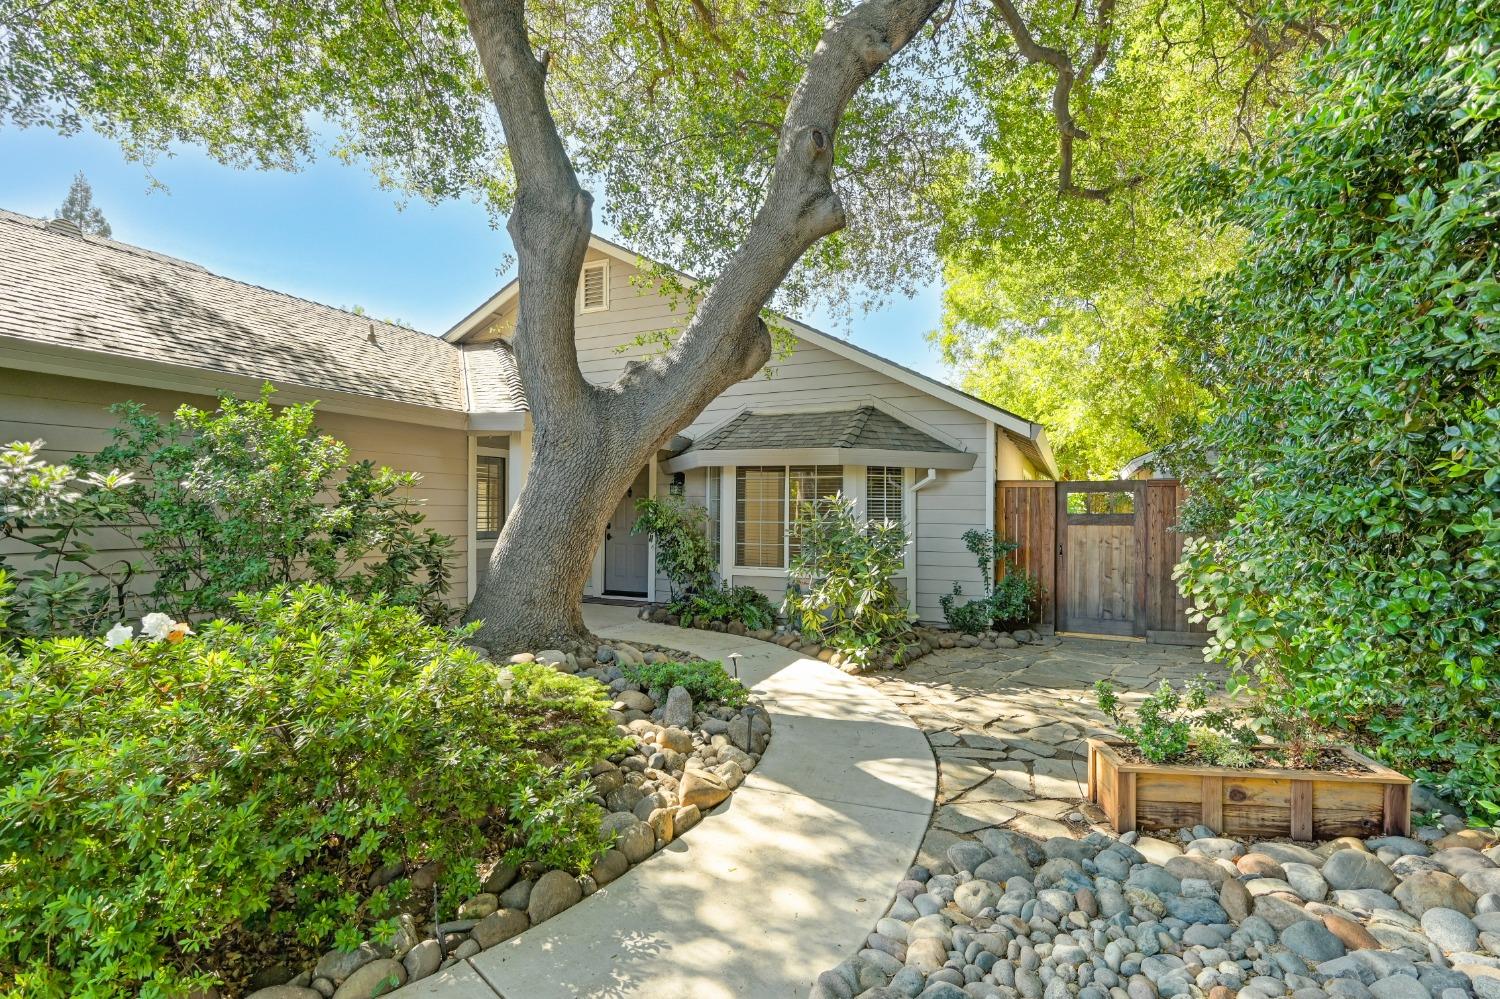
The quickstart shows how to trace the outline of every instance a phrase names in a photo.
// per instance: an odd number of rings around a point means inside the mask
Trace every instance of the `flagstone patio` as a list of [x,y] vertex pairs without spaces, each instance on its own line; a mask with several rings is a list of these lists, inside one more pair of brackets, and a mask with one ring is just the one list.
[[1153,688],[1164,679],[1178,684],[1202,672],[1222,680],[1223,671],[1204,662],[1201,649],[1063,636],[1011,650],[964,648],[939,651],[919,660],[904,671],[872,674],[865,679],[898,703],[925,734],[941,769],[936,807],[916,862],[925,866],[941,862],[949,846],[991,827],[1005,827],[1039,838],[1085,835],[1103,815],[1086,803],[1086,737],[1107,734],[1105,716],[1096,708],[1093,684],[1107,678],[1126,696]]

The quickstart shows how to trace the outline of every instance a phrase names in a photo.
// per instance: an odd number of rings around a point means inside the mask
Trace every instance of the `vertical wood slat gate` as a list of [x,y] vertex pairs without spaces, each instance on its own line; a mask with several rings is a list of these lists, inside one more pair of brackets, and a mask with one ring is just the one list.
[[1207,627],[1187,620],[1188,605],[1171,574],[1181,555],[1184,538],[1174,530],[1183,492],[1176,479],[1095,481],[1067,482],[1012,480],[996,482],[995,529],[998,535],[1019,543],[1012,560],[1044,587],[1040,623],[1044,629],[1137,637],[1168,644],[1203,644]]

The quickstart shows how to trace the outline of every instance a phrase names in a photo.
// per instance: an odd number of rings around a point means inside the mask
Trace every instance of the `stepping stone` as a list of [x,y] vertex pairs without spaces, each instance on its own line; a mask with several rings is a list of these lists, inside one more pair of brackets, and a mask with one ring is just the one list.
[[982,829],[1002,825],[1020,814],[1017,810],[1001,802],[988,800],[974,801],[965,800],[958,803],[940,806],[934,814],[933,826],[957,833],[972,833]]
[[1043,841],[1058,836],[1073,838],[1075,834],[1072,828],[1054,820],[1034,815],[1020,814],[1005,827]]
[[989,767],[977,762],[946,759],[940,760],[940,800],[947,801],[991,779],[992,773]]

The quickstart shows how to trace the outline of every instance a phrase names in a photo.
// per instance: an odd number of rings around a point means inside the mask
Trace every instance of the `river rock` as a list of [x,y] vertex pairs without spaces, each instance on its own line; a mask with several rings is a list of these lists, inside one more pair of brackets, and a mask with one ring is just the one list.
[[1455,909],[1434,907],[1426,910],[1421,917],[1421,927],[1426,936],[1446,954],[1473,951],[1478,945],[1479,936],[1477,928],[1467,915]]
[[686,730],[692,727],[694,706],[690,693],[683,686],[673,686],[668,692],[661,719],[662,725]]
[[683,805],[695,805],[700,811],[706,811],[728,798],[730,790],[723,778],[710,772],[698,770],[689,770],[684,773],[679,786],[679,802]]
[[439,969],[442,959],[441,948],[437,941],[429,938],[418,943],[402,959],[402,963],[407,972],[408,981],[418,980],[433,974]]
[[552,870],[542,875],[533,888],[526,913],[533,925],[544,921],[574,905],[583,898],[582,888],[576,877],[559,870]]
[[365,942],[353,951],[330,951],[324,954],[315,965],[313,976],[328,979],[338,985],[348,978],[359,968],[381,958],[381,953],[372,944]]
[[1353,849],[1343,849],[1335,852],[1325,861],[1321,869],[1322,876],[1332,888],[1341,890],[1360,889],[1373,889],[1383,892],[1389,892],[1398,885],[1398,880],[1389,867],[1372,854]]
[[1345,917],[1331,913],[1326,913],[1321,916],[1324,925],[1348,950],[1381,949],[1381,943],[1359,923]]
[[1291,923],[1280,932],[1280,943],[1307,961],[1316,963],[1331,960],[1345,954],[1346,946],[1324,924],[1305,919],[1300,919]]
[[1231,919],[1237,923],[1243,921],[1250,913],[1253,904],[1253,900],[1248,890],[1243,883],[1235,879],[1226,879],[1222,885],[1219,898],[1220,904]]
[[383,958],[368,963],[355,970],[334,993],[333,999],[372,999],[395,990],[407,981],[407,971],[402,963],[389,958]]
[[1411,915],[1420,919],[1427,910],[1433,908],[1444,908],[1456,910],[1467,915],[1474,913],[1476,897],[1459,879],[1448,873],[1439,871],[1421,871],[1409,877],[1394,889],[1393,895],[1402,908]]
[[1317,868],[1311,865],[1293,862],[1283,866],[1286,881],[1297,895],[1306,901],[1313,902],[1323,901],[1328,896],[1329,886]]
[[488,948],[513,937],[527,929],[530,923],[527,913],[517,909],[499,909],[480,920],[471,931],[471,938],[477,942],[481,948]]

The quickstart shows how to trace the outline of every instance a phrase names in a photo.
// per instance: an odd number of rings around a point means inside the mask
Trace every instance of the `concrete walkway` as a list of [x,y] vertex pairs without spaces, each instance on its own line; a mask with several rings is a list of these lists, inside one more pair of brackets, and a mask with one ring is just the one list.
[[433,996],[448,999],[551,999],[628,996],[775,999],[803,999],[819,973],[857,951],[875,921],[885,912],[927,829],[936,790],[936,768],[923,732],[884,693],[823,663],[753,639],[641,623],[630,608],[586,606],[586,622],[601,637],[680,648],[715,660],[740,652],[739,671],[772,715],[773,738],[762,762],[730,799],[685,836],[566,912],[459,965],[398,991],[400,998]]

